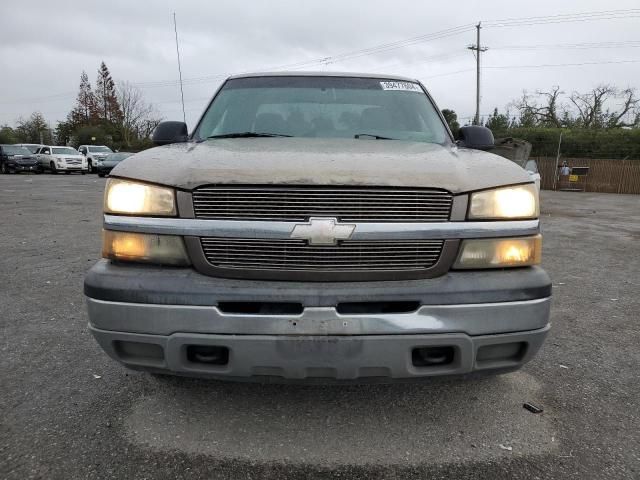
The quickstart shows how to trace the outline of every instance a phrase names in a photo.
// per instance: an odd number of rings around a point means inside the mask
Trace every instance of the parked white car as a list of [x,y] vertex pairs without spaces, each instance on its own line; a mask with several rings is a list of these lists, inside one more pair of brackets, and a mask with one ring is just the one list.
[[109,154],[114,153],[108,146],[102,145],[81,145],[78,149],[81,154],[84,155],[87,161],[88,169],[90,173],[97,171],[97,164],[105,159]]
[[85,175],[88,170],[86,158],[72,147],[62,146],[42,146],[36,153],[40,166],[44,169],[49,171],[54,174],[61,172],[69,174],[73,172],[79,172]]

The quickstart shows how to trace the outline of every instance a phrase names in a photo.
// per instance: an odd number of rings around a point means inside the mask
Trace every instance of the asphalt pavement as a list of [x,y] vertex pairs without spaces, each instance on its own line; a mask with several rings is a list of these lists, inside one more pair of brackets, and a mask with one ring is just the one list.
[[[125,369],[108,358],[89,335],[82,288],[84,272],[99,258],[103,180],[94,176],[0,175],[0,479],[186,478],[237,479],[398,478],[515,478],[640,479],[640,196],[543,191],[544,265],[553,279],[552,331],[538,357],[519,372],[491,378],[438,380],[422,384],[322,386],[239,384],[183,378],[164,379]],[[536,415],[522,407],[528,401],[545,409]]]

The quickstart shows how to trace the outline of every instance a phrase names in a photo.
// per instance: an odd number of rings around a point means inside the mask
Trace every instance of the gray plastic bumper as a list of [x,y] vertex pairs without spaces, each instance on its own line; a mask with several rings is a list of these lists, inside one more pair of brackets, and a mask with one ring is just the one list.
[[[365,378],[406,379],[494,370],[517,369],[533,357],[542,344],[549,328],[551,284],[548,275],[540,268],[477,272],[452,272],[434,279],[390,282],[286,282],[227,279],[204,276],[191,269],[177,269],[113,264],[101,260],[87,274],[85,282],[91,332],[108,355],[130,367],[184,375],[242,379],[276,377],[280,379],[305,380],[318,377],[335,380],[349,380]],[[302,314],[263,314],[229,313],[217,307],[220,302],[296,302],[302,306]],[[342,302],[371,302],[410,301],[419,305],[416,310],[403,313],[339,313],[335,306]],[[221,366],[193,361],[187,353],[191,347],[223,347],[229,359]],[[453,355],[443,364],[419,366],[413,358],[416,348],[443,347]]]
[[[313,336],[224,335],[185,333],[162,336],[107,331],[91,328],[92,333],[105,351],[113,358],[132,368],[190,376],[205,376],[230,379],[257,379],[268,377],[290,380],[326,379],[335,380],[378,379],[418,379],[422,377],[462,374],[494,370],[517,369],[532,358],[541,346],[548,331],[549,326],[542,329],[526,332],[472,337],[462,333],[426,335]],[[190,345],[223,347],[228,349],[228,362],[224,365],[211,365],[190,361],[187,351]],[[449,347],[454,353],[451,361],[444,365],[416,366],[412,359],[413,350],[426,347]]]

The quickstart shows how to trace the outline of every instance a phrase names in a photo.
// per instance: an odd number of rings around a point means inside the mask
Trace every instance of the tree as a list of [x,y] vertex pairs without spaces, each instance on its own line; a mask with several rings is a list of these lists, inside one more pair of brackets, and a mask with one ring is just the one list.
[[42,143],[49,144],[53,143],[53,139],[52,132],[47,123],[43,115],[39,112],[35,112],[26,120],[22,118],[18,119],[16,128],[14,130],[19,143]]
[[98,115],[96,100],[89,81],[88,75],[83,71],[81,75],[79,90],[76,100],[76,104],[67,117],[67,121],[72,129],[81,126],[96,123]]
[[[561,91],[559,86],[555,86],[549,91],[538,91],[533,95],[529,94],[525,91],[520,99],[511,104],[519,111],[520,117],[520,124],[523,126],[542,126],[559,128],[563,126],[561,119],[566,108],[564,105],[559,103],[560,95],[565,93]],[[538,102],[543,99],[543,104]]]
[[120,132],[123,142],[126,146],[130,146],[136,141],[148,138],[161,120],[154,107],[145,101],[141,90],[127,82],[119,82],[116,93],[118,103],[121,109],[122,114],[118,123]]
[[583,128],[603,128],[606,123],[606,118],[604,110],[605,103],[608,99],[616,94],[615,88],[609,85],[600,85],[589,92],[582,94],[574,91],[569,98],[578,111],[578,118],[579,126]]
[[510,126],[510,122],[508,114],[500,114],[497,108],[494,108],[494,112],[489,117],[485,124],[485,126],[495,132],[503,132],[507,130]]
[[7,125],[0,126],[0,144],[11,144],[18,143],[18,139],[16,133],[13,128],[12,128]]
[[459,133],[460,125],[458,121],[456,112],[450,109],[442,109],[442,113],[447,123],[455,138],[457,138]]
[[96,82],[95,94],[97,110],[99,119],[103,122],[111,122],[116,123],[121,121],[122,113],[117,97],[115,84],[105,63],[103,61],[98,71],[98,76]]

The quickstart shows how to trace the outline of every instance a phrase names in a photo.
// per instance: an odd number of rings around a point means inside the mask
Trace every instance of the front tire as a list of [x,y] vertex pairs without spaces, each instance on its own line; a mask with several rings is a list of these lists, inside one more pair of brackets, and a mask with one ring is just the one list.
[[4,162],[0,163],[0,172],[3,174],[8,174],[10,173],[8,168]]
[[51,162],[50,165],[50,170],[51,174],[56,175],[58,172],[54,163],[55,162]]
[[88,172],[90,173],[94,173],[93,164],[92,165],[92,160],[89,159],[88,162]]

